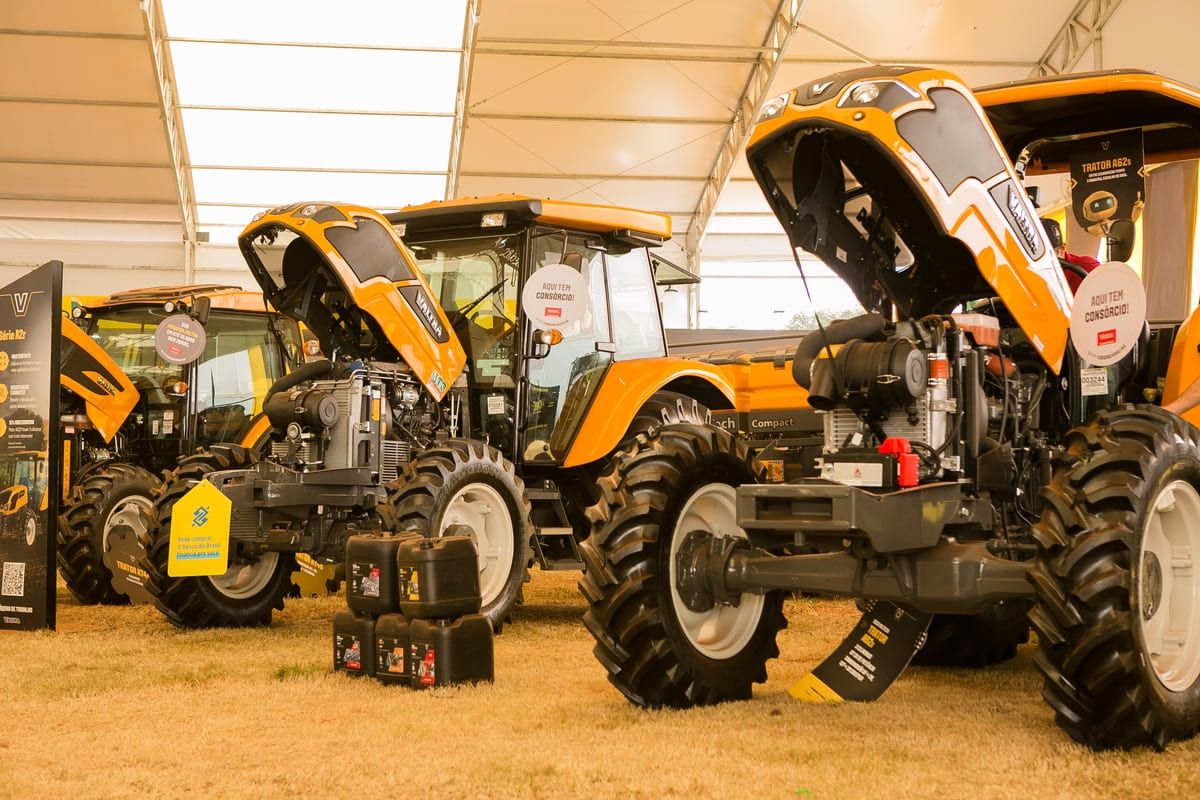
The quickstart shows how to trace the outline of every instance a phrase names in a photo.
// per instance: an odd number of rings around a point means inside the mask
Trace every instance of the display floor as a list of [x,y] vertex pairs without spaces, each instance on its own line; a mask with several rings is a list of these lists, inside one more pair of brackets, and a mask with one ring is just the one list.
[[687,712],[643,712],[632,707],[607,683],[579,619],[584,607],[572,573],[535,573],[517,622],[496,639],[496,685],[417,692],[332,674],[328,625],[342,598],[291,601],[268,630],[179,632],[150,607],[80,607],[60,588],[58,633],[6,634],[0,645],[0,797],[210,796],[215,797],[648,797],[727,798],[996,797],[1187,797],[1200,791],[1200,739],[1172,746],[1164,753],[1094,754],[1069,742],[1053,724],[1031,662],[1034,648],[1025,645],[1013,663],[981,671],[912,668],[879,702],[871,705],[809,706],[790,699],[786,689],[829,651],[857,618],[851,603],[797,599],[785,605],[790,625],[779,637],[783,658],[769,663],[770,679],[749,702]]

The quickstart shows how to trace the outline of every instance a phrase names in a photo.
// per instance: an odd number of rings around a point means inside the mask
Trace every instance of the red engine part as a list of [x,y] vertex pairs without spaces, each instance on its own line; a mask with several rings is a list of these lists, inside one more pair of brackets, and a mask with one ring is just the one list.
[[913,452],[908,439],[903,437],[889,437],[879,446],[878,451],[882,454],[890,454],[895,456],[898,466],[897,485],[903,488],[907,488],[917,486],[919,482],[919,457]]

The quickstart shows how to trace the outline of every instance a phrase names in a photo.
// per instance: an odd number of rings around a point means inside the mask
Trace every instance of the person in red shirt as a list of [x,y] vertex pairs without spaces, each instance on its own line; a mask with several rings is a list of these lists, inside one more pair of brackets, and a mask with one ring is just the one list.
[[[1060,225],[1056,220],[1049,218],[1041,218],[1042,222],[1057,256],[1062,263],[1074,265],[1088,274],[1101,264],[1097,259],[1087,256],[1069,253],[1066,249]],[[1064,268],[1064,274],[1073,294],[1077,291],[1084,277],[1075,270]]]

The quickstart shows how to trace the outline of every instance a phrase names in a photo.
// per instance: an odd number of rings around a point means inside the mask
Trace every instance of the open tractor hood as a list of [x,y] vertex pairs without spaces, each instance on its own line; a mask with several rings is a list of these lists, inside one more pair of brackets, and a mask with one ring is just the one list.
[[793,245],[814,254],[847,282],[865,308],[876,311],[891,303],[901,318],[948,312],[965,302],[998,295],[1051,369],[1058,371],[1067,346],[1071,296],[1035,210],[977,100],[951,73],[923,68],[875,66],[836,74],[799,87],[766,103],[747,149],[750,168]]

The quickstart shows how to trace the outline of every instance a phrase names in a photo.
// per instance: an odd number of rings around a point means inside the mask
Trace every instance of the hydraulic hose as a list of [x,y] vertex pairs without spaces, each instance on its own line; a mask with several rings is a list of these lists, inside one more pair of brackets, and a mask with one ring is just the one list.
[[822,349],[828,346],[844,344],[854,339],[866,339],[879,333],[885,328],[886,320],[881,314],[868,313],[854,318],[834,321],[822,330],[814,331],[806,335],[798,345],[793,362],[793,376],[795,381],[806,390],[811,388],[812,365]]
[[276,393],[284,391],[305,381],[326,377],[334,372],[334,362],[328,359],[322,359],[314,362],[307,363],[277,380],[271,385],[263,399],[263,406]]

